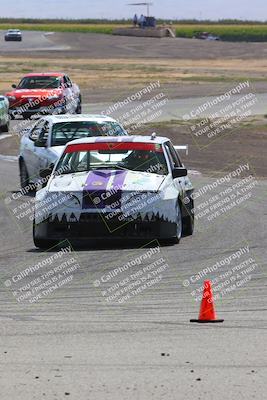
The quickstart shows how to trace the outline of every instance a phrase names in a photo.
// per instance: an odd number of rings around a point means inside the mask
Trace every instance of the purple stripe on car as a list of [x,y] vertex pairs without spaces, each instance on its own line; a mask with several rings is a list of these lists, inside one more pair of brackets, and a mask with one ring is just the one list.
[[102,190],[106,189],[108,183],[112,174],[112,171],[108,170],[103,171],[97,170],[95,171],[90,171],[88,175],[85,183],[84,190],[89,191],[93,191],[101,189]]
[[[123,184],[127,175],[127,171],[119,170],[110,170],[100,171],[91,171],[87,177],[83,192],[83,209],[104,209],[108,206],[113,205],[113,208],[120,208],[121,203],[120,203],[122,191]],[[113,178],[111,187],[107,190],[108,182]],[[107,192],[111,192],[111,194],[107,196]]]
[[116,171],[118,172],[114,178],[112,185],[112,187],[121,191],[127,175],[128,171],[126,170],[124,171]]

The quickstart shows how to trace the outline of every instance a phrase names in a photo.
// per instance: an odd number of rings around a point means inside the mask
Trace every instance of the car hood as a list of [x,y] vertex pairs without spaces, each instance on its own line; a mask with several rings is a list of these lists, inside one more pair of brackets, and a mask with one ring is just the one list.
[[54,177],[50,182],[49,191],[65,191],[70,192],[93,191],[110,191],[114,190],[146,192],[150,191],[154,192],[158,191],[166,178],[166,176],[151,173],[136,171],[107,169],[109,170],[98,170],[87,172],[83,172],[72,174],[67,174]]
[[48,94],[51,95],[57,95],[61,94],[62,90],[60,89],[51,89],[47,88],[49,89],[16,89],[7,93],[6,92],[6,96],[14,96],[17,98],[24,98],[33,97],[35,98],[43,96]]
[[166,176],[143,172],[124,170],[96,170],[94,171],[56,176],[51,177],[46,188],[44,188],[37,192],[36,199],[38,206],[35,213],[35,222],[39,223],[48,219],[51,221],[59,221],[78,222],[83,215],[93,213],[100,213],[104,212],[107,218],[106,223],[111,224],[113,219],[113,214],[121,213],[124,221],[131,219],[151,220],[157,218],[163,221],[175,222],[177,218],[176,210],[177,196],[178,192],[174,190],[174,186],[170,184],[171,180],[170,175]]

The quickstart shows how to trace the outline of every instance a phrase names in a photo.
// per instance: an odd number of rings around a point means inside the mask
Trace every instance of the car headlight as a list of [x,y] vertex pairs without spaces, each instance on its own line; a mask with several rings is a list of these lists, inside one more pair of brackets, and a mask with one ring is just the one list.
[[50,100],[57,100],[61,98],[63,96],[59,95],[50,95],[52,96],[48,96],[47,99]]
[[14,96],[7,96],[8,100],[11,101],[15,101],[18,99]]

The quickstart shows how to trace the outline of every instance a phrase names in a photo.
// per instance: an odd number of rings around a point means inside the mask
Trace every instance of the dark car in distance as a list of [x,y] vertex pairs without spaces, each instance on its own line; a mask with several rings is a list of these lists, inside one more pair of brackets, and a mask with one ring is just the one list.
[[5,41],[22,41],[22,34],[20,30],[18,29],[9,29],[5,34]]

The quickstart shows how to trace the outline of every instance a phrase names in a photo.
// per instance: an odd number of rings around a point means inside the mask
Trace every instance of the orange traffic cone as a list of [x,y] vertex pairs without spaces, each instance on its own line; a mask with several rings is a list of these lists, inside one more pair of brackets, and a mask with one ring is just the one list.
[[213,296],[212,292],[211,281],[206,281],[204,282],[204,286],[203,295],[200,308],[199,317],[198,319],[191,319],[190,322],[205,323],[217,323],[225,321],[222,319],[217,319],[215,308],[213,300]]

